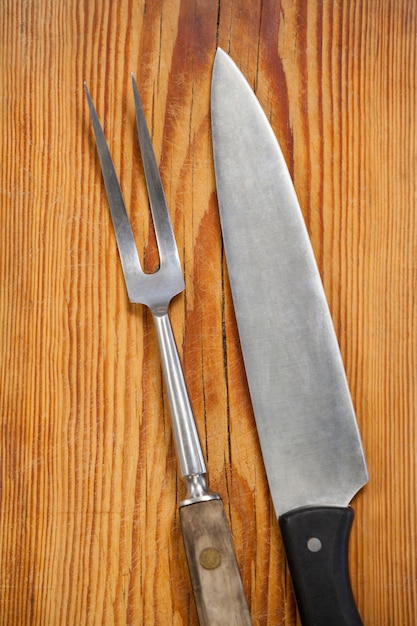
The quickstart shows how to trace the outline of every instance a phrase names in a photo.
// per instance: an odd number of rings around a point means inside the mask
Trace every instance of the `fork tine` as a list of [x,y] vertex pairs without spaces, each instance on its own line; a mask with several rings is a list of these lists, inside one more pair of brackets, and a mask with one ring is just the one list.
[[136,285],[138,278],[144,275],[140,263],[134,238],[117,175],[105,137],[93,103],[86,84],[84,84],[85,91],[89,106],[92,123],[104,181],[109,204],[121,261],[127,288],[130,299],[137,293]]
[[160,261],[160,268],[152,274],[144,273],[141,266],[132,230],[125,206],[120,186],[107,143],[93,103],[86,84],[84,85],[88,103],[110,209],[129,298],[132,303],[143,303],[159,313],[166,309],[171,299],[183,290],[185,286],[177,248],[171,224],[160,177],[136,84],[132,75],[136,114],[142,157]]
[[171,263],[175,263],[178,267],[178,269],[181,273],[181,268],[175,238],[173,232],[161,179],[143,109],[141,100],[133,73],[131,74],[134,97],[137,126],[143,165],[156,237],[158,245],[161,267],[168,258]]

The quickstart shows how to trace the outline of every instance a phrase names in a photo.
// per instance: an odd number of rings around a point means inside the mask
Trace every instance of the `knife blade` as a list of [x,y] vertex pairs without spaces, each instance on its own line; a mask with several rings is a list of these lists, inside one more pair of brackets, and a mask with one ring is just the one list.
[[217,193],[226,258],[244,363],[271,495],[280,528],[301,620],[307,626],[342,626],[362,623],[353,597],[348,570],[348,544],[353,515],[350,501],[368,480],[366,461],[340,352],[319,272],[289,171],[275,135],[255,95],[237,66],[223,50],[218,48],[213,69],[211,99],[212,134]]

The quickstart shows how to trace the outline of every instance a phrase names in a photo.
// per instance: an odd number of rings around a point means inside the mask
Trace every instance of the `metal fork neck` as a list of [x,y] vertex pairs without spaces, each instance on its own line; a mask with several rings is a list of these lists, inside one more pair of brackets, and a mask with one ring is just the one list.
[[206,468],[199,438],[186,386],[180,361],[168,314],[159,315],[152,311],[156,328],[160,348],[162,365],[170,406],[173,429],[179,463],[182,476],[187,481],[188,491],[187,497],[182,504],[183,505],[205,500],[218,499],[219,495],[211,493],[208,489],[206,479]]
[[156,305],[154,306],[150,306],[150,309],[154,318],[160,318],[166,316],[168,316],[168,307],[165,305]]
[[206,474],[200,474],[196,475],[186,476],[188,490],[187,497],[180,504],[181,507],[201,502],[220,499],[220,496],[216,493],[211,492],[208,488],[206,478]]

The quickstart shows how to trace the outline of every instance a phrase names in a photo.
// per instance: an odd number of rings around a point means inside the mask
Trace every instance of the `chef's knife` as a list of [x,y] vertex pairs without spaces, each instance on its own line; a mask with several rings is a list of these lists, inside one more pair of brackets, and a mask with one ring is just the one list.
[[211,99],[213,144],[217,190],[224,245],[243,357],[269,485],[284,544],[300,615],[304,626],[341,626],[362,624],[352,593],[348,569],[348,542],[353,515],[349,502],[368,479],[364,454],[339,348],[314,255],[290,175],[274,133],[252,90],[235,64],[225,52],[218,49],[214,64]]

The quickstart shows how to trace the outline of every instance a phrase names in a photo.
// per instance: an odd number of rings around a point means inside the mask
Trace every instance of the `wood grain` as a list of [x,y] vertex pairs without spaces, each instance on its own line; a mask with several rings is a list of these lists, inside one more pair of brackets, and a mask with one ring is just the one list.
[[417,4],[412,0],[118,0],[3,0],[0,6],[0,195],[0,478],[0,625],[197,625],[177,507],[184,493],[178,473],[152,318],[141,307],[128,304],[83,91],[86,80],[105,128],[135,232],[139,252],[149,270],[157,261],[135,131],[130,72],[135,72],[151,129],[184,270],[187,290],[172,305],[172,320],[213,486],[223,496],[254,624],[294,626],[298,621],[277,524],[268,492],[240,354],[222,246],[215,190],[209,116],[211,71],[217,45],[229,52],[253,87],[285,152],[314,246],[344,358],[370,470],[370,483],[356,498],[350,557],[353,587],[365,625],[414,626],[417,613],[416,464],[417,312],[415,303],[417,246],[416,175]]

